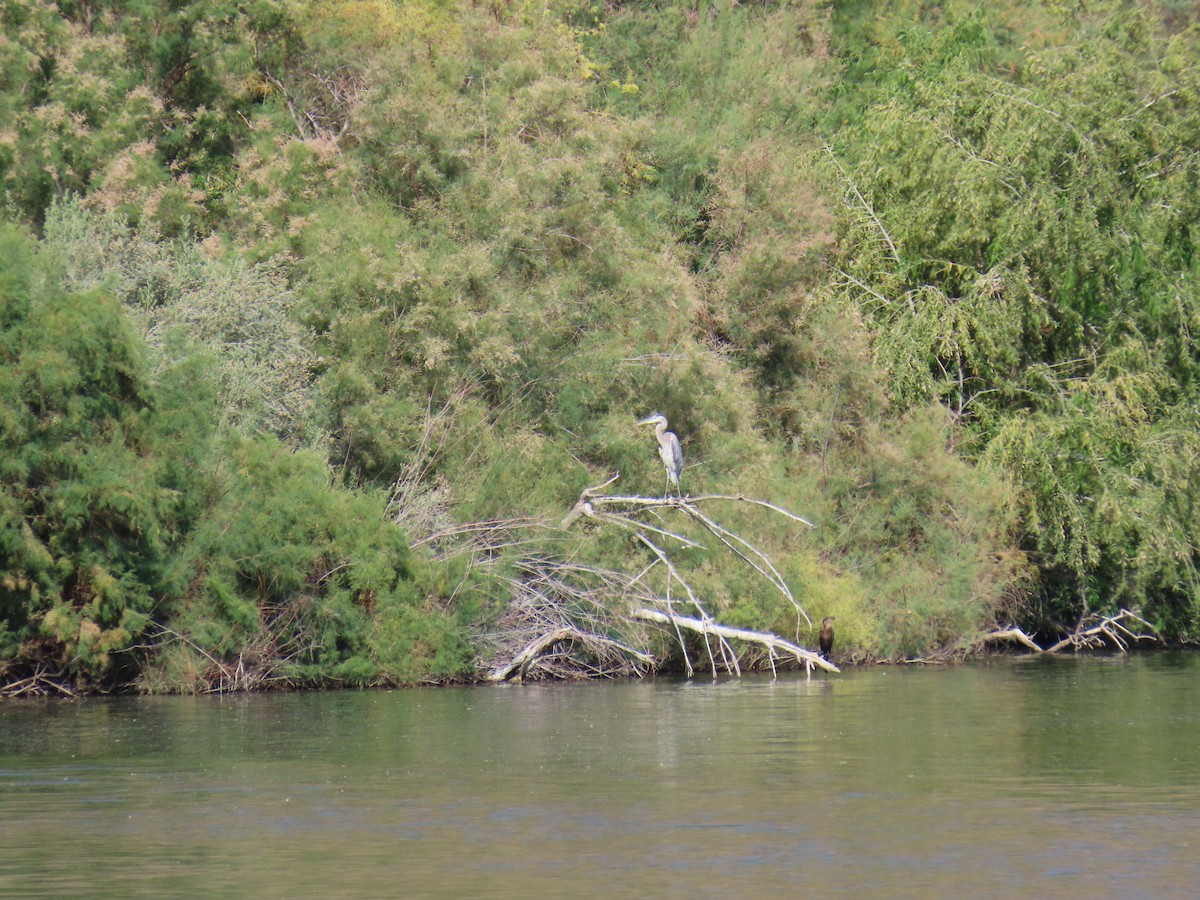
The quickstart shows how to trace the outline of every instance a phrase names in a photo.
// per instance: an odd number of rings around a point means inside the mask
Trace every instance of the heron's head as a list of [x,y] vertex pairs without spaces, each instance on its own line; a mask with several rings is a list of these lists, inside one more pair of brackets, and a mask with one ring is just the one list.
[[667,425],[667,418],[661,413],[656,412],[646,418],[636,423],[640,425],[652,424],[656,425],[660,423]]
[[829,616],[823,619],[822,626],[825,627],[830,627],[837,617]]

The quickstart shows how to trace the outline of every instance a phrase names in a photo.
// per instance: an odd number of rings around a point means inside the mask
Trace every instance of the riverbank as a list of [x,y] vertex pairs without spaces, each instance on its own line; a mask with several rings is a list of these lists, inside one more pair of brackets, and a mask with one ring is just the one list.
[[[772,654],[764,663],[761,652],[763,635],[755,633],[725,634],[726,639],[746,641],[760,650],[736,660],[719,654],[734,651],[729,644],[715,656],[709,646],[707,656],[713,670],[694,669],[679,645],[658,660],[648,654],[635,653],[634,664],[621,665],[622,654],[631,652],[626,648],[615,649],[579,633],[551,633],[509,661],[479,670],[473,678],[438,679],[426,678],[407,683],[389,682],[342,684],[332,682],[303,684],[268,670],[248,674],[243,664],[233,668],[217,664],[199,679],[180,686],[159,685],[153,694],[241,694],[254,692],[356,689],[385,689],[426,686],[494,685],[507,682],[552,683],[655,677],[738,677],[749,675],[827,672],[827,676],[840,674],[842,670],[878,666],[920,666],[958,664],[1018,656],[1053,658],[1086,655],[1106,656],[1177,650],[1150,632],[1148,623],[1125,610],[1113,616],[1097,616],[1085,621],[1071,633],[1043,648],[1017,627],[998,629],[958,648],[947,648],[919,658],[877,659],[850,651],[827,658],[771,636],[789,651],[776,657],[779,647],[768,643]],[[0,699],[55,697],[73,699],[89,696],[150,693],[143,682],[101,685],[67,679],[60,673],[42,671],[5,682],[0,671]],[[713,639],[723,636],[715,624],[709,634]],[[694,646],[693,654],[702,661],[706,655]],[[723,674],[717,666],[718,657],[726,664]]]
[[0,22],[0,252],[0,667],[15,685],[132,686],[146,693],[457,682],[505,667],[617,674],[649,657],[689,671],[765,668],[818,645],[820,621],[837,620],[837,650],[862,659],[929,659],[1015,625],[1046,647],[1095,611],[1134,610],[1166,640],[1200,635],[1200,505],[1200,364],[1195,222],[1200,220],[1200,34],[1180,3],[1049,5],[1028,0],[611,4],[266,0],[252,4],[142,2],[118,15],[83,4],[13,0]]

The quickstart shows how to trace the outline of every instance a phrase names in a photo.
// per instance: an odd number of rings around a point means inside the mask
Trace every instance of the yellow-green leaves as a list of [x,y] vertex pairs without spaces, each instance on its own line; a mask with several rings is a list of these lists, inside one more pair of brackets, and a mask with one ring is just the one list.
[[[1195,147],[1200,128],[1196,66],[1180,67],[1177,48],[1195,37],[1167,40],[1145,11],[1104,8],[1062,19],[1063,34],[1047,46],[1004,49],[997,20],[1004,12],[954,23],[904,44],[894,72],[877,77],[861,122],[840,132],[835,173],[847,198],[839,296],[857,307],[876,329],[873,345],[889,377],[889,392],[903,406],[936,400],[951,409],[974,434],[968,450],[1010,479],[1021,495],[1026,547],[1037,554],[1052,614],[1070,617],[1093,606],[1120,603],[1161,604],[1162,615],[1175,616],[1195,577],[1190,554],[1149,551],[1164,533],[1185,545],[1196,533],[1191,514],[1152,499],[1186,488],[1195,451],[1188,442],[1161,436],[1195,410],[1196,359],[1181,348],[1189,342],[1197,300],[1194,282],[1197,157]],[[1132,556],[1145,561],[1137,574],[1124,562]]]

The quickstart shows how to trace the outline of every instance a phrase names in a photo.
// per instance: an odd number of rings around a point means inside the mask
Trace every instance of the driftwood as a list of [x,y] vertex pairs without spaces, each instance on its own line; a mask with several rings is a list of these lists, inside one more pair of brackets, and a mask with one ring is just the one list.
[[1152,633],[1134,631],[1128,625],[1141,626],[1151,632],[1153,628],[1149,622],[1127,609],[1121,609],[1116,615],[1094,614],[1083,619],[1074,630],[1049,647],[1042,648],[1020,628],[1012,626],[996,630],[982,637],[977,644],[1009,642],[1019,644],[1038,654],[1056,654],[1065,650],[1094,650],[1114,648],[1123,653],[1128,651],[1130,645],[1146,641],[1156,642],[1159,638]]
[[658,665],[645,646],[643,628],[633,628],[624,612],[632,603],[655,603],[658,597],[629,574],[566,560],[528,557],[512,562],[512,575],[496,575],[498,583],[511,595],[503,613],[480,642],[484,657],[494,661],[485,669],[484,680],[503,681],[516,677],[559,678],[641,676],[653,671]]
[[725,626],[708,619],[698,619],[671,614],[649,609],[636,609],[630,614],[634,618],[661,624],[667,624],[703,635],[715,635],[723,638],[758,644],[767,649],[773,670],[777,654],[792,657],[811,671],[814,666],[834,673],[841,672],[837,666],[812,651],[803,648],[773,634]]
[[[585,490],[560,525],[565,531],[580,518],[628,532],[650,555],[641,571],[619,571],[590,565],[572,556],[549,558],[536,553],[549,524],[538,519],[513,519],[457,524],[449,510],[450,486],[437,480],[435,463],[456,440],[452,426],[457,405],[470,395],[472,384],[463,384],[442,409],[428,408],[420,444],[394,488],[390,510],[395,523],[404,528],[411,544],[444,559],[463,554],[468,560],[466,576],[488,578],[509,598],[502,613],[480,640],[479,677],[494,682],[530,678],[567,678],[648,674],[662,665],[650,652],[663,625],[673,631],[688,675],[695,673],[685,632],[700,634],[711,671],[740,672],[739,655],[731,640],[763,648],[774,671],[777,659],[838,672],[815,654],[779,637],[722,626],[706,611],[703,600],[676,565],[670,553],[678,549],[704,550],[699,536],[721,547],[769,581],[797,611],[797,634],[809,618],[776,567],[762,550],[718,521],[709,511],[709,504],[737,502],[762,508],[809,528],[813,523],[771,502],[738,495],[662,496],[618,496],[605,493],[620,475]],[[674,527],[674,520],[692,524],[687,536]]]
[[655,663],[651,655],[638,651],[619,642],[596,634],[589,634],[568,626],[541,636],[530,643],[508,663],[497,668],[486,679],[490,681],[506,681],[515,677],[521,680],[527,677],[532,666],[540,660],[546,653],[557,645],[579,645],[591,656],[602,659],[614,655],[633,658],[648,669]]
[[[815,653],[775,635],[721,625],[705,610],[702,600],[671,559],[667,546],[689,549],[704,549],[700,541],[665,526],[662,513],[670,511],[691,520],[736,558],[753,569],[773,585],[798,613],[797,632],[802,619],[811,628],[812,622],[775,565],[763,551],[701,509],[699,504],[715,501],[746,503],[768,509],[810,529],[813,523],[773,503],[739,495],[664,496],[610,495],[604,491],[619,478],[617,474],[603,483],[583,490],[576,504],[561,523],[565,529],[581,518],[627,530],[650,552],[653,561],[627,585],[643,592],[641,608],[631,608],[626,615],[630,620],[669,626],[674,632],[688,676],[695,672],[683,631],[702,635],[709,665],[714,674],[721,668],[740,675],[739,655],[730,641],[749,642],[765,649],[773,672],[778,659],[793,660],[810,670],[815,666],[835,673],[838,669]],[[645,585],[651,571],[657,567],[665,570],[662,593],[651,596],[652,608],[646,604]],[[678,603],[696,614],[687,616],[676,610]]]
[[1006,628],[997,630],[989,633],[980,638],[977,644],[1011,642],[1020,644],[1036,653],[1042,653],[1047,652],[1038,645],[1019,627],[1011,626]]
[[[688,676],[696,673],[684,632],[701,635],[710,671],[741,674],[740,656],[732,641],[764,648],[773,673],[778,662],[790,662],[835,673],[840,670],[816,653],[776,635],[721,625],[705,608],[703,600],[675,564],[666,548],[705,549],[702,543],[667,526],[663,512],[676,512],[695,523],[735,557],[767,579],[795,609],[799,620],[812,624],[782,575],[763,551],[719,522],[697,505],[711,501],[742,502],[765,508],[810,528],[812,523],[769,501],[734,495],[669,496],[657,497],[609,495],[603,492],[620,477],[615,476],[604,483],[584,490],[561,524],[565,529],[581,518],[627,530],[649,552],[651,560],[641,571],[631,574],[549,559],[521,560],[514,566],[519,574],[508,582],[513,596],[494,636],[499,657],[507,661],[493,666],[484,679],[497,682],[534,676],[569,677],[584,675],[642,674],[655,670],[660,662],[639,646],[645,636],[638,624],[669,627],[674,633]],[[651,572],[662,571],[661,590],[651,587]]]
[[[603,483],[583,490],[578,501],[562,522],[563,528],[568,527],[581,516],[598,521],[602,521],[633,532],[666,563],[666,555],[646,534],[668,538],[683,547],[698,548],[698,543],[680,534],[635,518],[636,512],[652,512],[662,509],[677,510],[699,524],[719,541],[725,548],[768,580],[791,604],[811,628],[813,622],[796,600],[785,580],[765,553],[737,534],[726,528],[700,509],[697,504],[708,501],[730,501],[762,506],[810,528],[815,527],[812,522],[770,502],[737,495],[707,495],[679,497],[655,497],[601,494],[602,490],[619,479],[619,473]],[[671,576],[682,585],[684,581],[672,567]]]
[[75,699],[77,694],[68,683],[68,679],[63,672],[52,672],[39,665],[31,676],[4,684],[0,689],[0,697],[9,698],[58,696]]

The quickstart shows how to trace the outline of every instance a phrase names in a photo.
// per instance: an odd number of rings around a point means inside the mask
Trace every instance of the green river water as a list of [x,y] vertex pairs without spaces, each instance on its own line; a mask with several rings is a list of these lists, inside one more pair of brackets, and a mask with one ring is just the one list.
[[0,897],[663,897],[846,896],[1182,897],[1200,894],[1200,654],[1168,653],[1133,657],[1002,661],[958,667],[853,669],[839,676],[683,680],[187,698],[129,697],[76,701],[0,701]]

